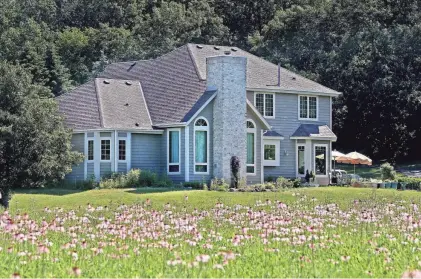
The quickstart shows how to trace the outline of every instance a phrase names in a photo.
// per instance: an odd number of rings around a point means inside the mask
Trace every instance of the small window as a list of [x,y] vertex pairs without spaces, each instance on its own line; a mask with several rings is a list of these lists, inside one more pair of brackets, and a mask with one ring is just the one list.
[[202,119],[198,119],[195,123],[196,128],[197,127],[204,126],[208,126],[207,122],[206,120],[201,118]]
[[255,127],[254,123],[250,121],[247,121],[247,128],[250,129],[254,129]]
[[94,160],[94,140],[88,140],[88,161],[90,161]]
[[110,160],[110,156],[111,152],[110,147],[111,147],[110,140],[101,140],[101,160]]
[[257,93],[255,96],[255,106],[256,108],[264,117],[269,118],[273,118],[274,116],[274,94],[270,93]]
[[317,97],[305,96],[299,96],[299,119],[302,120],[313,120],[317,119],[317,114],[318,114],[317,110],[318,106],[318,99]]
[[180,130],[169,130],[168,133],[168,173],[180,173]]
[[119,140],[119,160],[121,161],[125,161],[126,159],[126,140]]
[[279,166],[280,164],[280,140],[274,139],[264,139],[264,144],[263,165],[266,166]]
[[265,144],[264,147],[264,160],[275,161],[276,147],[277,146],[273,145]]

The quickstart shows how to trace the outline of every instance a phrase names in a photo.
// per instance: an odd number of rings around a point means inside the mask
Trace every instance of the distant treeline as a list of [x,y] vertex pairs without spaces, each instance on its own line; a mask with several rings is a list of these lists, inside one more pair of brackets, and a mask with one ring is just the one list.
[[32,77],[32,82],[49,88],[54,95],[58,95],[84,82],[104,69],[106,64],[114,61],[144,59],[156,57],[188,42],[235,45],[295,71],[343,93],[342,97],[336,100],[334,106],[334,131],[338,136],[337,148],[344,152],[357,150],[377,159],[399,160],[421,159],[421,14],[419,1],[415,0],[258,0],[180,0],[176,1],[136,0],[0,0],[0,60],[23,66]]

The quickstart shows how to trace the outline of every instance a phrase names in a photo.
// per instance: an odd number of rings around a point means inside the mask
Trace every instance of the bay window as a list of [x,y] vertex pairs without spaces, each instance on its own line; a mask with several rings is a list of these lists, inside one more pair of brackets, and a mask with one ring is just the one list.
[[274,110],[275,104],[275,97],[273,93],[255,93],[255,106],[258,111],[266,118],[274,118],[275,114]]
[[299,119],[302,120],[317,120],[318,116],[318,97],[314,96],[299,96]]
[[194,172],[196,174],[208,174],[209,172],[208,168],[209,158],[209,126],[207,121],[203,118],[199,118],[195,123],[194,130],[194,159],[195,157]]
[[256,141],[255,137],[256,133],[256,127],[254,123],[250,120],[247,120],[247,150],[246,169],[246,173],[250,175],[251,173],[251,175],[255,174],[256,165],[256,161],[255,159],[256,155],[255,153],[256,149],[255,147]]
[[168,162],[167,160],[168,166],[168,173],[171,174],[179,174],[180,172],[180,151],[181,147],[180,136],[180,129],[168,129],[167,138],[167,148],[168,156],[167,154]]

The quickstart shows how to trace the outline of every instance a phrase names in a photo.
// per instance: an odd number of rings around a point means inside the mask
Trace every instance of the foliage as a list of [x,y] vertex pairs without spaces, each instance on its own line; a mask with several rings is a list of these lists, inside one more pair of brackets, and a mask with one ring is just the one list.
[[65,128],[56,103],[53,99],[49,98],[50,92],[44,87],[30,83],[32,77],[21,68],[4,63],[0,63],[0,170],[0,189],[24,187],[39,187],[53,181],[58,181],[64,178],[65,174],[70,173],[72,165],[81,161],[84,155],[71,151],[71,131]]
[[302,186],[301,179],[299,178],[297,178],[293,180],[292,181],[293,188],[298,188]]
[[380,168],[381,175],[383,180],[394,180],[396,176],[396,171],[395,171],[393,166],[388,163],[385,163],[381,165]]
[[294,184],[292,181],[281,176],[276,179],[276,188],[280,189],[283,188],[291,188],[295,185]]
[[210,186],[209,190],[214,191],[221,191],[223,192],[228,191],[229,187],[229,184],[226,183],[224,179],[215,178],[211,180]]
[[203,190],[205,185],[207,184],[200,181],[191,181],[189,182],[184,182],[183,185],[184,187],[189,188],[200,190]]
[[121,173],[113,173],[107,178],[102,178],[99,184],[99,188],[111,189],[114,188],[133,188],[138,187],[142,184],[140,184],[141,170],[137,169],[133,169],[126,173],[127,174]]

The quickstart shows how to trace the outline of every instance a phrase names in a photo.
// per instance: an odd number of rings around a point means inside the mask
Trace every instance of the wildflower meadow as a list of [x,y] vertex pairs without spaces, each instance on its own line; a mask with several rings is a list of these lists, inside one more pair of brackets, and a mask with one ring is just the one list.
[[[61,196],[19,194],[14,196],[10,211],[0,211],[0,277],[226,277],[401,277],[403,273],[421,268],[421,236],[420,193],[409,191],[404,194],[390,190],[365,190],[333,188],[290,191],[275,193],[212,193],[204,191],[189,191],[147,194],[131,194],[121,190],[91,191]],[[113,199],[114,193],[121,194],[117,200]]]

